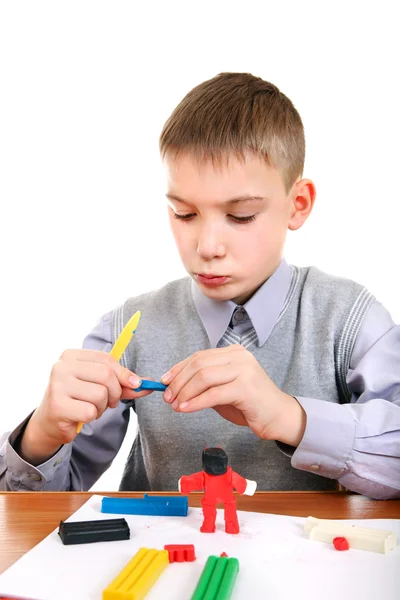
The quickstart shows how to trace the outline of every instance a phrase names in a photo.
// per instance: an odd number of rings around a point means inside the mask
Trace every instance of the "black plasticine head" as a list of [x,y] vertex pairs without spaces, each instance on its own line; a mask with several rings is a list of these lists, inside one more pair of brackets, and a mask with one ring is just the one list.
[[203,469],[207,474],[214,475],[221,475],[226,473],[228,465],[228,458],[224,450],[220,448],[206,448],[202,454],[202,459]]

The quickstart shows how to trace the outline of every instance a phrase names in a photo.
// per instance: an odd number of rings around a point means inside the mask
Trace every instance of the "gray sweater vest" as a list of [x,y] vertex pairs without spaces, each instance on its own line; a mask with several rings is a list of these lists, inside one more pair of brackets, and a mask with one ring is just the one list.
[[[315,268],[292,268],[292,283],[280,315],[266,343],[261,348],[253,344],[249,349],[277,386],[290,395],[310,397],[336,403],[348,402],[351,396],[345,382],[352,350],[361,321],[373,298],[366,289],[353,281],[328,275]],[[206,447],[220,446],[227,452],[230,466],[244,477],[258,481],[258,490],[313,490],[336,489],[336,481],[293,468],[289,456],[283,453],[274,441],[260,440],[249,428],[235,426],[210,409],[191,414],[176,413],[163,401],[161,393],[155,391],[152,395],[131,403],[138,417],[138,433],[128,457],[120,486],[120,490],[176,490],[178,480],[182,475],[201,470],[201,452]],[[157,380],[174,365],[197,351],[210,348],[208,337],[195,308],[190,290],[191,282],[189,277],[170,283],[159,290],[130,299],[114,313],[113,326],[114,341],[127,321],[136,310],[142,311],[141,321],[133,340],[122,358],[122,363],[141,376]]]

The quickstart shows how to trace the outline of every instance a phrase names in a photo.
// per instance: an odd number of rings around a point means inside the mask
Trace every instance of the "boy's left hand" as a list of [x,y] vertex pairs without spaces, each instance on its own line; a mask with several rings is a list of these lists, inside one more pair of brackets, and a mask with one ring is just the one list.
[[275,439],[294,446],[299,444],[304,434],[306,418],[305,412],[296,399],[281,391],[272,381],[252,354],[240,345],[232,345],[227,347],[200,351],[174,366],[170,371],[161,378],[162,383],[169,385],[164,394],[164,400],[172,404],[172,408],[177,412],[190,413],[206,408],[213,408],[222,416],[235,424],[249,426],[257,436],[263,439]]

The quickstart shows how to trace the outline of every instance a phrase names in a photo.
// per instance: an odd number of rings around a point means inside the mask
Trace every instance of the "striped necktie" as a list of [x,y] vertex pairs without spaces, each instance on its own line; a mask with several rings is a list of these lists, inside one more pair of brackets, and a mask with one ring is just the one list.
[[216,347],[225,347],[234,344],[241,344],[244,348],[249,349],[257,344],[258,337],[256,331],[253,326],[249,330],[242,334],[235,333],[233,329],[229,325],[224,334],[218,343]]

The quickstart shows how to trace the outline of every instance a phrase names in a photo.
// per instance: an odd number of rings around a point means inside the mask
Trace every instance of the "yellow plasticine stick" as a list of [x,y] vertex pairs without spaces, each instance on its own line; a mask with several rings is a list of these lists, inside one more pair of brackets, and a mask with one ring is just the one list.
[[[110,352],[111,355],[118,361],[120,360],[128,345],[138,325],[141,316],[141,312],[137,311],[130,319],[122,330]],[[84,423],[80,422],[77,427],[77,433],[80,433]]]
[[144,548],[140,548],[131,560],[105,590],[103,590],[102,600],[142,600],[146,595],[169,563],[168,551]]

